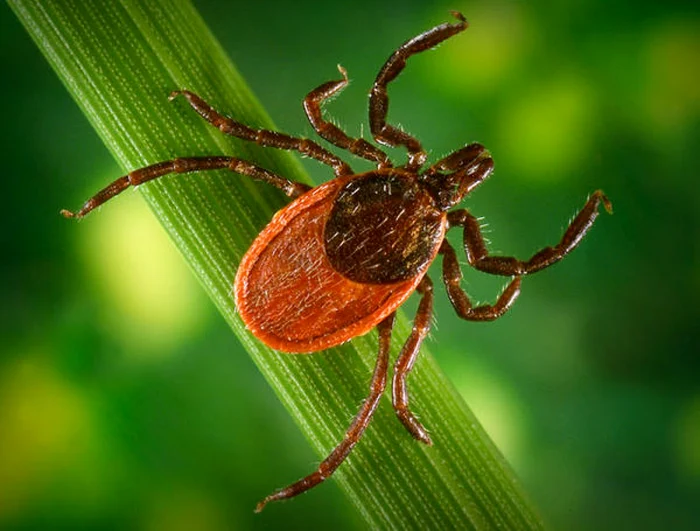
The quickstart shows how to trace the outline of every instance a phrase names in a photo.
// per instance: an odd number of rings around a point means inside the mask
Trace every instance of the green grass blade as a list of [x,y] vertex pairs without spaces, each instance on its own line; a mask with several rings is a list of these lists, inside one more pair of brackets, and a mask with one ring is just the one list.
[[[201,94],[215,106],[247,124],[272,128],[270,121],[194,8],[186,1],[177,0],[104,2],[13,0],[9,3],[117,160],[127,170],[176,156],[224,153],[243,157],[292,179],[307,181],[295,156],[224,137],[197,117],[182,99],[168,104],[167,96],[173,89],[186,88]],[[413,406],[431,432],[435,445],[430,449],[412,440],[394,417],[389,398],[385,397],[368,432],[349,459],[334,476],[371,527],[393,529],[491,529],[541,529],[540,519],[524,496],[513,473],[427,351],[423,352],[410,379]],[[247,333],[237,315],[230,292],[237,265],[253,239],[285,200],[281,193],[222,171],[205,175],[175,176],[142,186],[140,190],[198,278],[318,454],[324,457],[340,438],[366,391],[376,355],[375,333],[320,355],[304,356],[281,355],[264,347]],[[402,316],[396,326],[393,355],[411,327]],[[279,478],[281,484],[298,478]],[[95,182],[95,191],[107,183]]]

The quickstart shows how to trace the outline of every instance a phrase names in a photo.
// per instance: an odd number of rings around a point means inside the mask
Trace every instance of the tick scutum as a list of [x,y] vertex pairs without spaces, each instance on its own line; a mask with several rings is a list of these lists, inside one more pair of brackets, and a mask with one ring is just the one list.
[[445,214],[438,209],[432,197],[417,180],[396,169],[384,169],[363,174],[345,184],[338,192],[324,230],[324,243],[327,256],[333,268],[350,280],[361,283],[384,284],[406,280],[423,273],[436,254],[444,235]]

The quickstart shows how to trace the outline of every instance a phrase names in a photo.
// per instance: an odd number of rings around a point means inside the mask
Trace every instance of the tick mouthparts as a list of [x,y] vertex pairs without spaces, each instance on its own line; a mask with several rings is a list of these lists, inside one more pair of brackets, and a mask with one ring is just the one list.
[[484,147],[484,149],[476,156],[475,161],[484,161],[482,160],[487,159],[491,158],[491,154],[489,150],[488,149]]
[[468,27],[469,23],[465,16],[460,12],[455,10],[449,10],[450,14],[461,22],[465,24],[466,27]]
[[64,216],[65,218],[70,219],[78,217],[74,212],[64,209],[63,208],[60,212],[60,214]]
[[470,160],[466,160],[461,164],[459,169],[462,171],[466,170],[466,175],[472,175],[478,171],[484,172],[486,174],[484,178],[493,170],[493,160],[490,151],[485,148],[477,154]]
[[609,214],[613,214],[613,207],[612,203],[606,195],[601,192],[603,204],[605,209]]

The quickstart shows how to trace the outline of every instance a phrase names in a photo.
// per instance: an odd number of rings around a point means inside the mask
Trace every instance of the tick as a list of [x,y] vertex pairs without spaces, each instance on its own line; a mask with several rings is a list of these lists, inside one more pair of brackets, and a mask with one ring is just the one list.
[[[478,143],[469,144],[423,169],[428,155],[417,139],[386,121],[389,104],[387,85],[402,72],[408,59],[465,30],[469,26],[462,13],[452,12],[457,22],[439,25],[402,44],[387,60],[370,89],[369,120],[372,136],[378,144],[391,147],[404,146],[408,154],[406,163],[395,167],[383,151],[361,138],[353,138],[322,116],[321,104],[348,86],[347,72],[339,66],[342,79],[325,83],[308,94],[302,105],[313,128],[325,140],[375,164],[377,169],[356,175],[346,162],[311,140],[293,137],[274,131],[254,129],[220,114],[198,95],[186,90],[172,92],[171,99],[182,95],[199,115],[221,132],[268,147],[297,151],[331,167],[336,178],[314,188],[290,180],[236,157],[216,156],[178,158],[144,167],[119,178],[86,202],[78,212],[62,211],[63,216],[80,218],[126,189],[169,174],[224,169],[262,181],[283,190],[293,201],[279,211],[254,241],[238,267],[233,290],[238,311],[251,333],[268,346],[285,353],[309,353],[330,348],[377,328],[379,339],[377,359],[368,395],[342,440],[312,474],[264,498],[255,509],[259,512],[268,502],[291,498],[323,482],[340,466],[365,431],[387,384],[391,334],[396,310],[415,291],[421,296],[412,330],[393,367],[392,404],[400,421],[414,438],[431,446],[431,437],[410,410],[406,381],[430,327],[433,302],[433,283],[425,273],[438,255],[442,256],[442,277],[449,299],[458,315],[467,321],[491,321],[503,316],[520,294],[521,278],[556,263],[576,247],[593,224],[601,204],[612,213],[612,204],[600,190],[592,194],[567,228],[558,244],[542,249],[527,260],[489,255],[477,218],[466,209],[451,210],[491,174],[495,165],[488,151]],[[467,263],[478,271],[512,278],[494,304],[474,306],[459,284],[462,276],[456,252],[445,237],[448,230],[461,227]]]

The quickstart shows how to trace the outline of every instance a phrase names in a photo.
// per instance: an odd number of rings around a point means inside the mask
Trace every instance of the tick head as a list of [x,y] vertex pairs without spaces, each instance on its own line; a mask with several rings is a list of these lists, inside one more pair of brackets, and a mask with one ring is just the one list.
[[433,196],[439,208],[445,211],[456,205],[493,172],[494,164],[489,152],[481,144],[473,143],[442,159],[433,165],[419,178]]

